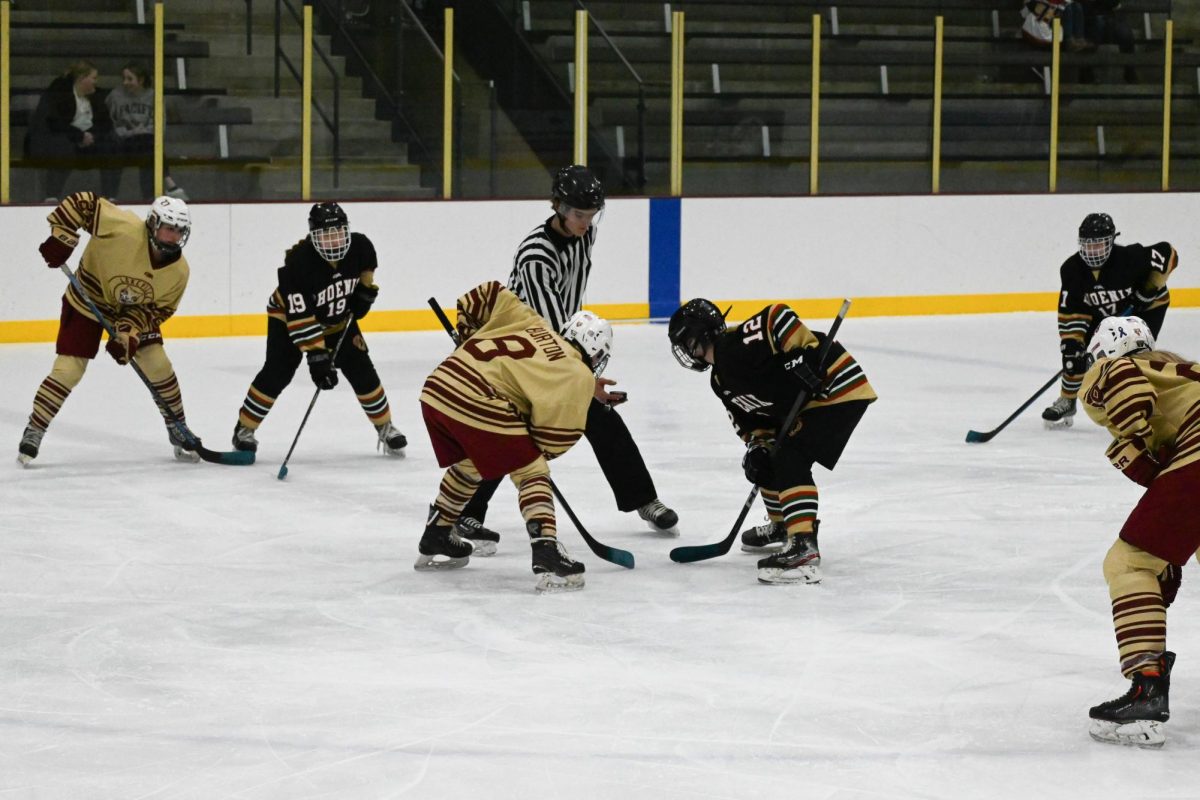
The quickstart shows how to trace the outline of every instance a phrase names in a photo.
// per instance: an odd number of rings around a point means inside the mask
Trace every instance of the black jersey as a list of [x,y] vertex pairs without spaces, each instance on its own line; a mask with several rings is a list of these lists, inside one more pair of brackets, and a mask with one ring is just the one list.
[[285,322],[292,342],[302,351],[322,347],[325,336],[342,328],[349,316],[349,299],[363,274],[377,270],[377,258],[373,243],[363,234],[352,231],[350,247],[344,258],[333,264],[323,258],[306,237],[287,251],[284,266],[278,270],[278,287],[269,300],[267,310],[269,315]]
[[559,233],[552,226],[553,216],[533,230],[520,244],[514,258],[514,264],[507,286],[517,297],[550,323],[555,332],[561,332],[569,318],[581,309],[591,267],[591,250],[596,238],[596,227],[592,225],[582,237],[567,236]]
[[[1166,280],[1177,264],[1177,254],[1169,243],[1161,242],[1150,247],[1138,244],[1114,245],[1108,259],[1098,271],[1089,267],[1077,252],[1064,262],[1060,270],[1061,282],[1058,309],[1058,324],[1061,338],[1075,340],[1085,344],[1102,318],[1123,314],[1132,306],[1141,306],[1141,311],[1168,305],[1170,300]],[[1135,291],[1154,299],[1145,307],[1134,297]]]
[[[796,356],[788,352],[821,345],[826,334],[813,332],[805,326],[787,305],[777,304],[765,308],[735,328],[721,335],[715,342],[711,387],[724,405],[737,432],[744,440],[775,437],[803,386],[784,365]],[[828,396],[810,401],[805,410],[853,401],[873,401],[876,396],[861,368],[840,343],[835,341],[830,348],[822,389]]]

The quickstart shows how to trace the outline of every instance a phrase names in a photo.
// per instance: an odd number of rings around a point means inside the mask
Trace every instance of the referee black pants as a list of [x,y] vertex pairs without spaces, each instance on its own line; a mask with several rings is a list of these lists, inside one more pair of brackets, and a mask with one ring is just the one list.
[[[618,412],[593,399],[589,407],[585,427],[585,435],[612,490],[618,509],[623,512],[633,511],[658,497],[656,489],[635,441]],[[464,509],[461,515],[482,521],[486,518],[488,503],[502,479],[481,481],[475,494]]]

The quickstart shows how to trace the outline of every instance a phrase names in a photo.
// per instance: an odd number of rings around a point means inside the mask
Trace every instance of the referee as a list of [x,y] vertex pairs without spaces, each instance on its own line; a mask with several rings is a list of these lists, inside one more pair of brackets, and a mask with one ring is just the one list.
[[[575,165],[563,168],[555,175],[552,188],[553,215],[527,235],[518,248],[507,287],[549,322],[560,333],[570,317],[581,309],[591,267],[591,251],[596,238],[596,224],[606,201],[602,185],[587,166]],[[598,377],[593,400],[588,410],[585,435],[613,492],[619,511],[636,511],[654,532],[677,536],[678,515],[659,500],[654,484],[632,435],[613,407],[625,401],[625,393],[606,390],[616,381]],[[499,535],[483,526],[488,504],[500,481],[483,481],[461,515],[455,530],[460,537],[474,541],[481,556],[492,553]]]

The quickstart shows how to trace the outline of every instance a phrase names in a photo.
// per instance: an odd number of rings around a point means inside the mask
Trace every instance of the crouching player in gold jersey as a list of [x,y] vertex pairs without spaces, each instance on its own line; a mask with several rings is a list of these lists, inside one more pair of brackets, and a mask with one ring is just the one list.
[[424,570],[465,566],[474,548],[452,531],[463,509],[482,480],[509,476],[518,490],[518,502],[531,541],[533,571],[539,578],[537,591],[582,589],[585,565],[572,559],[557,540],[554,501],[547,461],[567,451],[582,436],[597,377],[602,373],[611,352],[612,330],[608,322],[585,310],[571,317],[562,336],[499,282],[482,284],[457,300],[460,346],[427,378],[420,396],[423,416],[439,465],[447,468],[429,515],[414,568]]
[[[189,281],[189,266],[181,252],[191,229],[190,214],[185,201],[165,195],[154,200],[145,220],[87,191],[68,196],[48,217],[52,234],[39,248],[48,268],[57,269],[67,262],[77,245],[80,229],[90,234],[76,273],[80,285],[117,333],[104,347],[120,366],[135,360],[169,409],[181,421],[185,420],[181,391],[171,362],[164,352],[161,325],[175,313]],[[54,366],[37,390],[31,415],[19,446],[19,461],[25,465],[38,456],[43,435],[99,350],[103,326],[74,285],[69,285],[63,297]],[[199,459],[167,422],[167,432],[177,460],[192,462]]]
[[1166,741],[1162,726],[1169,718],[1170,673],[1176,655],[1166,650],[1166,612],[1180,587],[1183,566],[1200,546],[1200,518],[1194,512],[1195,497],[1200,496],[1200,364],[1156,348],[1149,324],[1137,317],[1109,317],[1101,321],[1087,349],[1094,362],[1085,374],[1080,393],[1087,415],[1114,435],[1106,456],[1124,475],[1146,489],[1105,557],[1103,570],[1109,589],[1121,671],[1132,683],[1126,695],[1090,708],[1091,736],[1099,741],[1158,748]]

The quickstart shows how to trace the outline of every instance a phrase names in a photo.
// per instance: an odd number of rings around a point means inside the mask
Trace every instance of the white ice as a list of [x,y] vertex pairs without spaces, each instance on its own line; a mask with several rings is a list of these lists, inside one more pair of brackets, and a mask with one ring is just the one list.
[[[0,436],[9,466],[0,470],[0,798],[622,798],[948,798],[1195,797],[1194,766],[1200,743],[1200,640],[1190,575],[1170,615],[1170,647],[1180,652],[1167,745],[1161,753],[1101,745],[1087,738],[1087,707],[1123,693],[1100,561],[1140,491],[1103,458],[1108,435],[1080,414],[1070,431],[1045,432],[1039,417],[1053,390],[987,445],[964,444],[966,431],[995,427],[1059,368],[1053,313],[856,319],[852,310],[840,337],[862,363],[879,393],[835,472],[819,471],[824,582],[818,586],[758,585],[754,557],[739,553],[687,566],[668,561],[671,547],[722,540],[750,490],[739,470],[741,449],[706,378],[674,364],[662,325],[619,325],[610,373],[631,396],[622,412],[642,448],[663,500],[681,512],[681,539],[658,538],[634,515],[618,513],[586,441],[552,465],[554,479],[594,537],[636,553],[637,569],[627,571],[594,557],[560,512],[561,539],[589,568],[582,592],[538,597],[511,485],[500,488],[488,520],[503,533],[498,554],[451,573],[414,573],[417,540],[439,477],[415,399],[424,377],[448,349],[442,332],[367,335],[410,453],[403,461],[376,454],[373,432],[345,383],[320,397],[282,482],[275,475],[314,390],[303,367],[261,429],[258,463],[251,467],[176,464],[146,390],[102,353],[49,430],[39,458],[26,470],[15,465],[16,448],[35,390],[54,358],[50,344],[0,346]],[[262,362],[262,339],[169,340],[192,426],[212,449],[225,449],[245,390]],[[1171,311],[1161,345],[1200,355],[1200,310]]]

